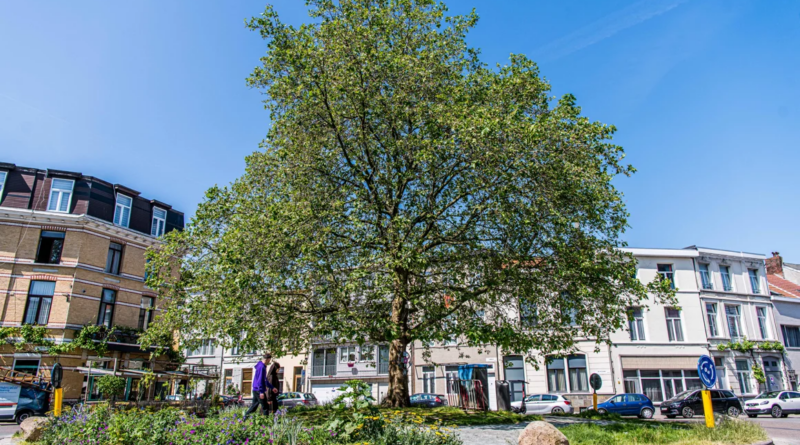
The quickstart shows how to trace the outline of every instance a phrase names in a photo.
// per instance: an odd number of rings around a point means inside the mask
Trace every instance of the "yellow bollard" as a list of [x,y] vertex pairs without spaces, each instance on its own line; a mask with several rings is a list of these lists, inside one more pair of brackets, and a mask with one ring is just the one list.
[[593,394],[593,406],[595,411],[597,411],[598,407],[597,409],[598,402],[597,404],[597,395],[595,391]]
[[706,424],[707,428],[714,428],[715,424],[714,420],[714,416],[711,398],[710,391],[706,389],[702,391],[703,406]]
[[62,412],[63,392],[63,388],[56,388],[54,391],[54,413],[56,417],[60,416]]

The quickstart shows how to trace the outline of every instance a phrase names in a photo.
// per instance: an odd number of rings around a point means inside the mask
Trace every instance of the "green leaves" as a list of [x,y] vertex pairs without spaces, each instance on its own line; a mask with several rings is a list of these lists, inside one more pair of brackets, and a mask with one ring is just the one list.
[[[321,336],[357,342],[394,342],[393,354],[400,353],[413,340],[442,340],[456,333],[474,345],[498,343],[505,351],[526,353],[530,360],[575,348],[576,337],[605,341],[611,331],[623,327],[626,308],[648,298],[669,299],[673,292],[659,283],[643,284],[634,278],[634,258],[618,249],[628,220],[622,197],[611,182],[614,177],[633,173],[621,148],[609,142],[616,128],[584,118],[574,96],[567,95],[554,102],[536,64],[523,55],[512,54],[508,64],[490,70],[466,44],[466,33],[478,22],[475,14],[447,17],[445,5],[425,0],[309,0],[311,23],[296,28],[283,23],[271,7],[247,24],[267,41],[267,52],[247,82],[263,91],[272,124],[260,150],[248,156],[246,173],[227,188],[211,188],[191,224],[182,233],[170,232],[163,247],[148,254],[153,272],[147,286],[160,289],[164,310],[148,339],[179,327],[184,345],[215,336],[225,347],[268,350],[276,354],[303,352],[313,338]],[[523,327],[517,314],[520,304],[538,308],[536,328]],[[389,399],[403,399],[403,391],[394,393],[394,382]],[[402,371],[393,360],[390,370],[393,376]],[[576,321],[574,326],[565,325],[564,313]]]

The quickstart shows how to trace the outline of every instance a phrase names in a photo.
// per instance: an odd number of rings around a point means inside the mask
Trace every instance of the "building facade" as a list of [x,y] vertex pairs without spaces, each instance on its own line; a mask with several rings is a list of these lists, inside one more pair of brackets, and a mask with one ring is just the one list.
[[800,369],[800,266],[784,262],[778,252],[773,252],[771,258],[766,259],[767,275],[774,311],[775,322],[777,326],[777,332],[785,348],[784,355],[784,365],[789,387],[793,390],[798,390],[797,370]]
[[[159,303],[157,292],[145,286],[145,250],[159,243],[158,237],[172,230],[182,230],[184,215],[165,203],[143,197],[134,189],[75,172],[20,167],[13,164],[0,163],[0,297],[2,305],[2,327],[17,328],[27,325],[47,327],[47,339],[57,344],[69,342],[86,325],[101,325],[113,332],[108,339],[109,354],[102,358],[87,350],[74,350],[58,356],[50,356],[43,347],[22,351],[8,343],[0,347],[0,366],[38,375],[59,360],[64,369],[64,401],[76,401],[88,393],[89,398],[97,395],[86,369],[95,364],[94,374],[116,373],[129,379],[125,398],[138,397],[138,380],[144,370],[163,371],[159,377],[178,370],[166,364],[149,361],[149,351],[142,351],[136,341],[140,331],[147,328],[157,314]],[[150,392],[167,390],[169,378],[164,377]],[[19,338],[10,338],[11,342],[20,342]]]

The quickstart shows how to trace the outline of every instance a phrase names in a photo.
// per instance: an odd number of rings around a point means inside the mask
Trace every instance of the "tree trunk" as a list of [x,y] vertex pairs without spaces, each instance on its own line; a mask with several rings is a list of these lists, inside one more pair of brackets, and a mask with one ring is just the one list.
[[403,354],[406,350],[407,345],[403,339],[397,339],[391,342],[389,354],[389,386],[386,401],[387,405],[393,407],[404,407],[409,406],[408,375],[409,370],[402,362]]
[[398,267],[395,271],[395,295],[392,304],[391,322],[394,326],[398,336],[391,340],[389,356],[389,386],[385,404],[392,407],[406,407],[410,405],[408,387],[408,374],[410,370],[406,366],[411,364],[403,363],[403,356],[410,341],[408,334],[408,305],[407,301],[408,291],[408,272]]

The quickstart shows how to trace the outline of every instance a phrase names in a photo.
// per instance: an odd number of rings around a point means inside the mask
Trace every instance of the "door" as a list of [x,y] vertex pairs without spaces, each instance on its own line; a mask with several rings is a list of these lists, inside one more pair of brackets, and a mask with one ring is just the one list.
[[792,413],[800,413],[800,393],[796,392],[788,392],[789,399],[788,400],[790,406],[789,407]]
[[627,405],[630,415],[639,415],[643,406],[644,402],[643,397],[637,394],[627,394]]
[[702,396],[700,391],[696,391],[689,397],[687,401],[687,405],[693,410],[695,414],[704,414]]
[[554,407],[557,405],[558,397],[553,395],[542,395],[542,408],[541,406],[542,413],[551,413]]
[[[727,399],[721,391],[715,390],[710,391],[712,402],[712,408],[714,412],[720,413],[724,413],[728,408],[727,403]],[[702,399],[702,393],[701,396]]]
[[341,387],[341,384],[312,384],[311,389],[312,394],[314,394],[318,401],[321,406],[327,403],[331,403],[341,392],[337,390]]
[[526,404],[526,413],[538,413],[542,409],[541,402],[541,395],[533,395],[527,397],[525,404]]
[[625,395],[618,395],[611,398],[608,402],[608,411],[614,413],[623,414],[625,409]]

